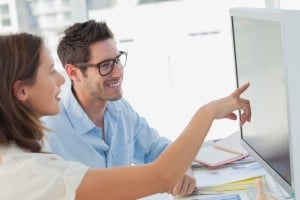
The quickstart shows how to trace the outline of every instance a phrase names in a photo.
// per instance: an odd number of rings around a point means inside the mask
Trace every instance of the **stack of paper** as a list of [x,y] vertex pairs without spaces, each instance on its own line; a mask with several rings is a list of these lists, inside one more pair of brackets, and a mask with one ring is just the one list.
[[259,177],[253,177],[251,178],[242,180],[234,182],[230,182],[230,183],[213,186],[208,187],[204,187],[198,188],[198,191],[205,191],[222,192],[234,191],[241,190],[245,190],[250,187],[254,186],[255,180],[255,179]]
[[235,132],[229,136],[216,142],[215,144],[209,146],[205,146],[200,149],[196,157],[195,156],[195,161],[210,167],[215,167],[236,161],[244,158],[249,155],[248,154],[246,150],[241,146],[239,132]]
[[213,144],[214,147],[220,150],[226,151],[235,154],[240,155],[244,155],[244,156],[248,155],[248,152],[241,146],[241,142],[240,133],[238,130],[238,132],[234,132],[234,133],[224,138],[219,140]]
[[194,175],[197,181],[197,186],[200,190],[200,188],[204,188],[213,187],[226,184],[231,183],[237,182],[261,176],[265,176],[266,172],[256,161],[252,163],[242,165],[226,167],[218,169],[202,169],[194,170]]

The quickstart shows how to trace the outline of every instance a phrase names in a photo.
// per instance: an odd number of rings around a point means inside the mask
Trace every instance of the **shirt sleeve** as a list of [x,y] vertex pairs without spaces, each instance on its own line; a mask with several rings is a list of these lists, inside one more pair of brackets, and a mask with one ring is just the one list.
[[4,160],[0,174],[0,186],[1,188],[0,199],[29,200],[56,200],[60,199],[67,200],[74,200],[76,196],[76,191],[87,171],[88,167],[79,163],[65,161],[59,157],[51,154],[40,154],[26,153],[28,154],[14,155],[9,157]]
[[[66,193],[62,192],[62,194],[58,194],[58,196],[66,196],[66,199],[75,199],[76,195],[76,191],[85,175],[88,169],[88,167],[77,162],[68,161],[67,163],[68,163],[66,168],[63,173],[61,177],[63,184],[66,189],[65,191],[67,191]],[[60,198],[56,198],[54,199],[58,199]]]
[[161,137],[157,131],[149,125],[145,118],[141,117],[130,105],[124,98],[122,102],[125,104],[127,109],[126,114],[127,114],[126,118],[128,118],[132,119],[134,136],[134,148],[133,159],[135,164],[144,164],[149,163],[156,159],[169,145],[171,142],[170,140],[164,137]]
[[171,141],[164,137],[159,136],[158,132],[153,128],[149,126],[147,122],[144,118],[140,117],[136,125],[135,133],[136,137],[135,141],[134,162],[138,164],[149,163],[153,161],[168,147],[171,142]]

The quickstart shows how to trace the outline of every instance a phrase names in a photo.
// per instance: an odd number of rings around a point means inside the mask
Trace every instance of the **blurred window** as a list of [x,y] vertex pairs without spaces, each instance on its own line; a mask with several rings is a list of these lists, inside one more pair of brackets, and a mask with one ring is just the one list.
[[0,14],[2,15],[9,14],[9,9],[8,4],[2,4],[4,5],[0,5]]
[[10,26],[11,24],[11,23],[10,19],[2,19],[1,22],[2,26],[6,27],[4,26]]

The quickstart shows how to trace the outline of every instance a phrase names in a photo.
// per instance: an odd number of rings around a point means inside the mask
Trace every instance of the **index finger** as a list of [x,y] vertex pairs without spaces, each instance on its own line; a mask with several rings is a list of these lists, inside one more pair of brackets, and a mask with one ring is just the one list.
[[240,87],[235,90],[232,94],[232,96],[238,97],[246,90],[248,90],[246,89],[250,86],[250,82],[248,82],[246,83]]

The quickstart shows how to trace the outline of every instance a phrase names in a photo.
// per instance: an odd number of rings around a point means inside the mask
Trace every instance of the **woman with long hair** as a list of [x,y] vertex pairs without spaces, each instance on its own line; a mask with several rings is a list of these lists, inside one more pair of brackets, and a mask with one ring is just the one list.
[[64,82],[64,78],[56,71],[51,57],[41,38],[32,34],[20,33],[0,36],[0,165],[0,199],[31,199],[75,199],[79,200],[108,199],[135,199],[156,193],[168,192],[184,174],[196,155],[208,132],[214,119],[219,119],[223,118],[236,119],[235,110],[241,109],[243,113],[241,119],[241,125],[250,120],[251,114],[249,101],[239,96],[248,88],[249,82],[228,96],[208,103],[198,109],[180,136],[152,163],[141,166],[118,167],[107,169],[91,169],[79,163],[69,161],[65,161],[58,156],[45,152],[43,148],[44,128],[38,118],[47,115],[53,115],[59,113],[59,100],[60,87]]

